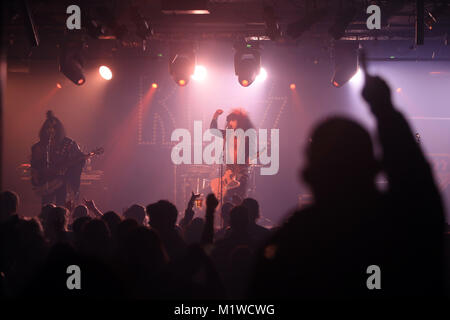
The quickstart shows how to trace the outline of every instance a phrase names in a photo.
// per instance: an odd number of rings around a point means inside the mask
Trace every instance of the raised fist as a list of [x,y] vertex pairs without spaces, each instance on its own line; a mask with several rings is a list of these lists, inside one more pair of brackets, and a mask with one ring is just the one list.
[[377,76],[367,76],[364,87],[362,91],[362,95],[365,100],[369,103],[371,107],[374,112],[382,108],[388,108],[392,106],[391,97],[391,92],[389,87],[387,83],[381,78]]

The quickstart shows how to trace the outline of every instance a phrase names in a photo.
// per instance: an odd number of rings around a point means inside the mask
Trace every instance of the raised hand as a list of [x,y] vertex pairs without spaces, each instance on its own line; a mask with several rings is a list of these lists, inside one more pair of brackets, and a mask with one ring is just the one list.
[[223,113],[223,110],[221,109],[217,109],[215,113],[214,114],[213,118],[215,119],[219,118],[217,117]]
[[192,208],[194,205],[195,200],[200,197],[201,194],[194,194],[194,192],[192,192],[191,197],[188,203],[188,208]]
[[89,211],[93,213],[97,216],[102,216],[102,212],[97,208],[93,200],[89,200],[83,199],[84,204],[85,204]]
[[369,103],[371,107],[373,112],[376,112],[381,109],[388,108],[392,107],[391,95],[391,91],[388,85],[381,77],[375,76],[366,75],[366,79],[364,87],[362,91],[362,95],[365,100]]

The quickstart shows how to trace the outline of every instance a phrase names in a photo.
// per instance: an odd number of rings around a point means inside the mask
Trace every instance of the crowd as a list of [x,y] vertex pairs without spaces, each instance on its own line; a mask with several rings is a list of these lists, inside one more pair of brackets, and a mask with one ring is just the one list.
[[[19,196],[10,190],[0,193],[0,296],[5,297],[70,297],[167,299],[326,298],[373,298],[441,296],[448,295],[448,237],[445,233],[444,209],[430,167],[405,118],[392,105],[389,86],[381,78],[368,76],[362,93],[377,121],[378,138],[383,152],[381,160],[376,158],[370,134],[355,121],[342,117],[333,117],[316,126],[306,151],[307,164],[299,174],[312,190],[314,200],[312,204],[293,213],[280,226],[270,230],[258,225],[259,205],[255,199],[249,198],[233,203],[224,203],[219,209],[217,200],[212,194],[207,197],[205,217],[194,218],[193,205],[197,196],[193,194],[180,220],[177,208],[170,201],[163,200],[144,206],[134,204],[120,215],[113,211],[102,212],[91,199],[73,208],[49,204],[43,207],[37,218],[29,219],[20,211]],[[67,268],[71,265],[79,266],[81,275],[81,290],[69,290],[67,286]],[[369,266],[377,266],[381,275],[380,288],[368,288]],[[389,189],[382,192],[376,188],[375,178],[381,171],[388,177]],[[214,221],[219,214],[224,226],[216,230]]]

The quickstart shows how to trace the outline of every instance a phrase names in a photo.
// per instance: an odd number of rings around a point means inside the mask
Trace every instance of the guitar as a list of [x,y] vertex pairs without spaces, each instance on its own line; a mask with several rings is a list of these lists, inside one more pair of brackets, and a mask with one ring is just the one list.
[[104,152],[104,148],[97,148],[89,153],[83,154],[68,161],[63,163],[58,164],[52,168],[36,171],[38,170],[32,170],[31,180],[32,182],[34,192],[39,196],[47,196],[52,194],[61,187],[64,183],[64,177],[68,169],[77,164],[95,155],[99,155]]
[[[236,188],[240,186],[240,182],[235,179],[231,170],[227,169],[229,170],[226,170],[224,175],[220,178],[216,178],[211,180],[210,183],[211,189],[214,194],[220,203],[222,197],[223,198],[224,198],[229,190]],[[220,187],[222,182],[222,193],[220,189]]]

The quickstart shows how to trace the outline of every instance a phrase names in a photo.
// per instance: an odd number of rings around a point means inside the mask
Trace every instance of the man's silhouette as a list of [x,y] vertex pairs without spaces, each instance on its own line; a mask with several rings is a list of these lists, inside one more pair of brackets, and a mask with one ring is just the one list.
[[[379,139],[383,152],[382,161],[377,161],[374,155],[372,143],[368,131],[353,121],[339,117],[332,118],[319,125],[313,133],[311,142],[306,151],[307,163],[301,174],[312,190],[315,200],[311,206],[293,214],[260,251],[254,278],[251,285],[251,296],[291,298],[304,297],[337,297],[341,298],[354,297],[428,296],[442,294],[442,243],[444,215],[440,197],[432,176],[431,170],[404,117],[392,106],[389,87],[381,78],[368,76],[362,93],[377,121]],[[381,290],[368,290],[366,283],[370,275],[365,272],[370,265],[378,265],[381,270]],[[388,176],[389,188],[385,193],[376,189],[375,178],[380,169]]]

